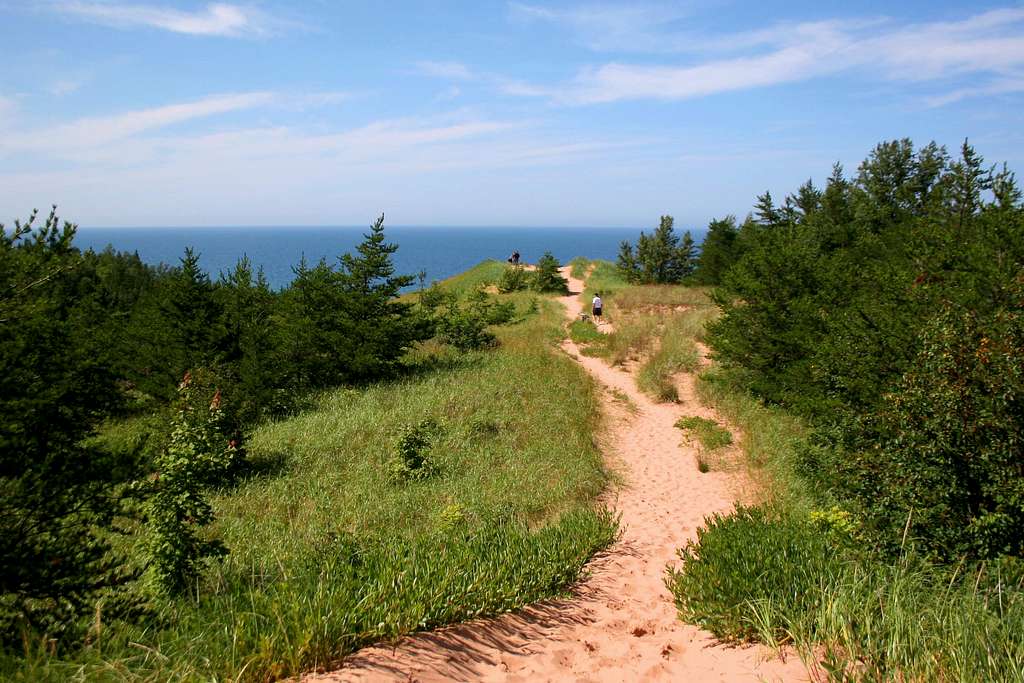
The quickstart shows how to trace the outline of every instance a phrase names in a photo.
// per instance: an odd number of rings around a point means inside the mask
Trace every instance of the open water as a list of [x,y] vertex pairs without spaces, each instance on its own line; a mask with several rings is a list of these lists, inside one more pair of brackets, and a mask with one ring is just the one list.
[[[245,254],[256,267],[262,267],[269,282],[274,289],[286,286],[293,279],[293,269],[303,257],[312,265],[322,258],[334,263],[339,255],[353,251],[369,228],[355,227],[209,227],[113,228],[81,227],[76,237],[76,245],[83,250],[90,248],[99,251],[111,244],[118,251],[137,252],[146,263],[177,265],[187,246],[199,253],[201,266],[215,278],[232,267]],[[533,263],[547,250],[563,263],[576,256],[615,260],[622,239],[636,242],[640,228],[438,227],[385,227],[387,241],[400,245],[393,258],[397,273],[415,275],[425,270],[428,282],[443,279],[464,271],[485,259],[506,260],[513,250],[518,250],[523,261]],[[704,235],[695,233],[694,238],[699,244]]]

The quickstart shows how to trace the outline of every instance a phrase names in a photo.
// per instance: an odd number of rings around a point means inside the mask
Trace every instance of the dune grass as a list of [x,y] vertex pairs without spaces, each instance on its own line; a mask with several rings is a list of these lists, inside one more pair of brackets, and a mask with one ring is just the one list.
[[700,367],[700,353],[695,342],[698,334],[702,334],[703,322],[708,318],[706,309],[695,309],[667,315],[656,333],[655,348],[647,355],[638,371],[637,380],[639,388],[657,400],[669,402],[678,400],[678,393],[673,377],[680,372],[694,372]]
[[[0,678],[30,680],[271,680],[334,664],[362,645],[414,631],[512,609],[561,592],[579,576],[589,556],[615,539],[617,521],[593,504],[608,478],[591,435],[597,426],[599,401],[589,376],[552,346],[562,335],[562,308],[543,298],[539,310],[519,325],[495,328],[502,345],[495,351],[458,354],[427,344],[411,356],[408,378],[362,389],[340,389],[323,393],[304,414],[257,428],[247,443],[257,475],[215,496],[216,523],[211,531],[231,550],[223,562],[209,567],[188,597],[152,603],[148,617],[132,626],[97,613],[98,633],[83,649],[62,659],[30,645],[22,658],[0,657]],[[436,426],[421,447],[431,469],[422,480],[398,480],[393,475],[399,437],[404,429],[429,419]],[[495,261],[456,281],[458,287],[475,287],[504,265]],[[512,295],[519,305],[532,295]]]
[[686,432],[687,436],[696,440],[707,451],[711,451],[731,445],[733,441],[731,432],[713,420],[696,416],[684,416],[677,421],[675,426]]
[[507,269],[511,268],[511,265],[505,262],[492,259],[488,259],[465,271],[439,283],[449,290],[454,292],[460,296],[482,285],[488,285],[497,283]]
[[[585,273],[587,268],[591,268],[590,275],[586,278],[584,291],[580,295],[582,300],[588,305],[595,294],[600,292],[603,300],[611,301],[621,291],[629,287],[629,283],[624,280],[615,264],[607,260],[599,259],[586,262],[586,267],[580,266],[580,270]],[[573,268],[577,265],[574,259]]]

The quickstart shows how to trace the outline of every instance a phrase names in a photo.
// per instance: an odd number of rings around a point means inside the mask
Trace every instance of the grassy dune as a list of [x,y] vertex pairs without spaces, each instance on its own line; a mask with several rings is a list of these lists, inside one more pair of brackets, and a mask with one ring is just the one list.
[[[495,351],[460,354],[430,345],[414,353],[408,378],[363,389],[338,389],[318,397],[313,408],[294,418],[261,427],[248,440],[250,456],[260,474],[215,498],[217,521],[213,531],[232,551],[222,563],[210,567],[190,598],[155,605],[145,628],[111,622],[74,661],[63,661],[35,652],[20,662],[0,662],[0,675],[28,680],[267,680],[329,665],[360,646],[408,632],[509,610],[562,591],[577,578],[588,557],[615,538],[616,522],[592,503],[607,480],[592,434],[597,425],[598,403],[592,383],[576,364],[553,348],[562,331],[562,308],[542,298],[539,312],[512,326],[495,328],[502,345]],[[428,419],[436,425],[423,455],[431,465],[432,476],[408,481],[393,476],[397,440],[403,429]],[[468,289],[494,277],[496,264],[485,263],[454,281],[455,289]],[[533,295],[519,294],[513,300],[524,311]]]

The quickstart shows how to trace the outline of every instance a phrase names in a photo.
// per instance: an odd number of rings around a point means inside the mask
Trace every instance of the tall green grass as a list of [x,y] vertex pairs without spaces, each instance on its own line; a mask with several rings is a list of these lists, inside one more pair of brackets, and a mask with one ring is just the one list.
[[794,644],[810,670],[833,681],[1024,681],[1024,589],[1019,565],[1007,575],[1000,565],[975,567],[968,575],[935,566],[910,553],[891,564],[852,552],[854,539],[784,509],[769,507],[741,508],[729,515],[711,517],[695,541],[680,551],[683,569],[670,571],[667,580],[683,619],[700,625],[725,641],[758,641],[774,647]]
[[[30,643],[24,656],[0,655],[0,678],[28,680],[271,680],[334,664],[361,645],[464,619],[506,611],[561,592],[578,577],[587,559],[616,536],[616,521],[593,504],[608,479],[592,436],[600,412],[594,385],[578,365],[552,348],[563,333],[561,307],[542,299],[539,312],[518,325],[496,329],[502,345],[497,351],[456,354],[428,344],[411,356],[408,378],[359,390],[341,389],[320,395],[312,409],[296,417],[260,427],[247,440],[255,475],[214,498],[217,520],[212,530],[231,551],[223,563],[208,568],[186,598],[152,604],[148,618],[130,625],[98,610],[93,638],[80,651],[56,656]],[[392,474],[400,436],[428,419],[437,425],[424,448],[432,469],[424,479],[397,480]]]
[[673,377],[680,372],[693,372],[700,367],[700,354],[695,342],[696,335],[703,330],[703,321],[707,319],[706,312],[703,308],[667,315],[657,332],[656,348],[646,357],[637,374],[637,382],[640,389],[660,401],[678,401],[678,393]]
[[602,299],[608,302],[612,302],[619,292],[629,287],[629,283],[624,280],[615,264],[609,261],[600,259],[587,262],[587,267],[592,267],[589,277],[586,278],[584,291],[580,295],[585,304],[589,304],[595,294],[600,292]]

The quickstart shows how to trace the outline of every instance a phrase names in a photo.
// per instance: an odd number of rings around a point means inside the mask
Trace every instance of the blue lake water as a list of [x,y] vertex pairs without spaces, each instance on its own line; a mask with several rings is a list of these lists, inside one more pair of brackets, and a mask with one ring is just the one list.
[[[311,265],[324,258],[333,263],[340,254],[353,251],[368,230],[364,227],[249,227],[113,228],[81,227],[76,237],[76,245],[82,249],[102,250],[109,244],[119,251],[136,252],[147,263],[177,265],[186,247],[192,247],[200,256],[201,265],[214,278],[233,267],[241,256],[246,255],[255,266],[262,267],[272,288],[285,287],[293,278],[293,268],[303,256]],[[504,260],[517,249],[523,261],[533,263],[547,250],[564,263],[576,256],[615,260],[621,240],[635,242],[640,232],[639,228],[439,227],[385,227],[387,240],[400,246],[393,258],[397,273],[414,275],[424,270],[429,281],[440,280],[461,272],[486,259]],[[693,235],[698,245],[704,236],[702,231]]]

